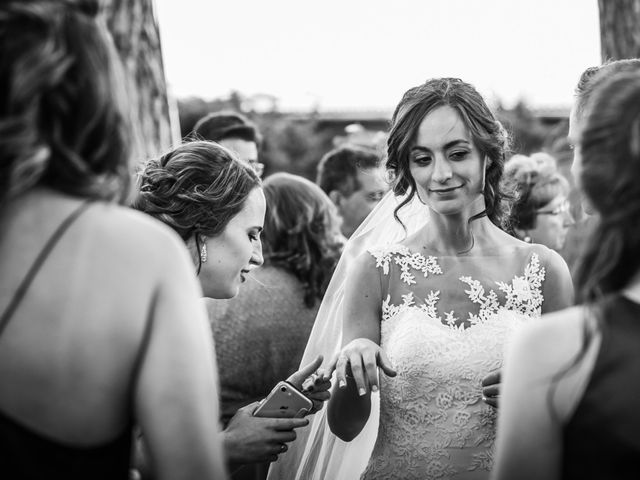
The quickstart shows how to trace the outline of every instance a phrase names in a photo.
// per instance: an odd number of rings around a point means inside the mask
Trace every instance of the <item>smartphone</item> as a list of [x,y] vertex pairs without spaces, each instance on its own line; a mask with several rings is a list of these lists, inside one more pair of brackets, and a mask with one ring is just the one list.
[[285,381],[280,381],[272,390],[266,398],[262,400],[253,415],[258,417],[279,418],[285,418],[302,417],[312,410],[313,405],[312,401],[291,384]]

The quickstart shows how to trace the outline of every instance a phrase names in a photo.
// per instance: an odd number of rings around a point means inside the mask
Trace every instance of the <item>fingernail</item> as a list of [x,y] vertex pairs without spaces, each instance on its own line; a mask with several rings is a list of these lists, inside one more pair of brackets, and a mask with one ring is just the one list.
[[485,395],[484,397],[483,395],[482,400],[486,402],[487,401],[487,397]]
[[345,388],[346,386],[346,382],[344,380],[340,380],[339,383],[339,388]]
[[359,391],[359,395],[361,396],[365,395],[366,391],[364,388],[360,388]]
[[378,386],[377,385],[373,385],[372,387],[372,391],[375,392],[379,391],[378,390]]

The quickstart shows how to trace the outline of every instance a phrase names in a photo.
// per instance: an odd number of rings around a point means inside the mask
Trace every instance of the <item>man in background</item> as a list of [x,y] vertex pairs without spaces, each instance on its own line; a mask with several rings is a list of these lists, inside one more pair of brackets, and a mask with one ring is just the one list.
[[259,176],[263,175],[264,165],[258,161],[258,154],[261,137],[256,126],[245,117],[237,112],[227,111],[222,111],[209,114],[201,118],[195,125],[193,132],[198,139],[214,141],[227,148],[235,152],[241,160],[248,162],[254,169]]
[[381,164],[381,157],[372,149],[350,145],[343,145],[325,154],[318,165],[316,182],[327,194],[336,206],[342,219],[342,232],[345,237],[349,238],[361,223],[373,209],[389,189],[389,185],[385,180],[384,170]]

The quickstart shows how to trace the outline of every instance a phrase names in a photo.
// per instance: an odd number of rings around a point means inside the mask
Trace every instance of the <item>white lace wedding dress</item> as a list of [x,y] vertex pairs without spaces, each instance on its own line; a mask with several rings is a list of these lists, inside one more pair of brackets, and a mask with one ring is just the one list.
[[310,418],[310,426],[297,432],[298,438],[270,469],[268,480],[283,480],[430,479],[487,479],[491,465],[496,412],[482,401],[481,379],[502,365],[503,350],[513,331],[525,321],[540,316],[545,267],[550,251],[543,246],[527,245],[487,252],[480,258],[476,256],[436,257],[406,249],[398,244],[428,224],[424,206],[416,196],[398,212],[403,224],[393,220],[395,209],[404,199],[389,192],[349,240],[327,290],[301,363],[305,365],[321,353],[329,360],[341,349],[344,290],[352,260],[368,250],[373,257],[385,292],[381,324],[381,343],[398,372],[394,379],[381,375],[381,391],[371,395],[371,414],[361,433],[352,442],[343,442],[329,430],[325,408]]
[[545,273],[536,247],[527,245],[498,250],[482,257],[470,256],[443,257],[425,256],[399,244],[371,251],[381,278],[384,301],[382,306],[381,345],[399,374],[394,379],[381,375],[379,429],[374,449],[362,479],[487,479],[492,463],[492,448],[494,443],[496,411],[482,401],[481,379],[501,366],[503,350],[514,329],[527,320],[540,315],[543,300],[542,289]]

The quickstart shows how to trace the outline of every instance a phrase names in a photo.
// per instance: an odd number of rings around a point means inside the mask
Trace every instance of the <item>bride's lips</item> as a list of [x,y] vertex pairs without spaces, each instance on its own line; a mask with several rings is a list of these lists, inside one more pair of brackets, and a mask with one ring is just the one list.
[[429,191],[436,194],[445,194],[450,193],[462,187],[462,185],[458,185],[458,186],[451,187],[438,189],[430,189]]
[[240,273],[240,277],[243,282],[246,280],[246,275],[249,274],[249,270],[244,270],[243,268]]

